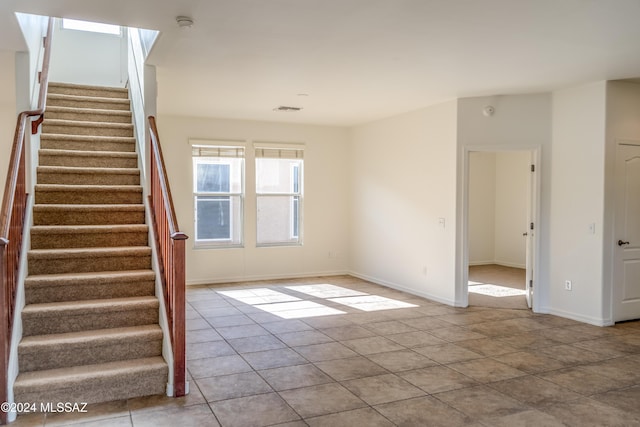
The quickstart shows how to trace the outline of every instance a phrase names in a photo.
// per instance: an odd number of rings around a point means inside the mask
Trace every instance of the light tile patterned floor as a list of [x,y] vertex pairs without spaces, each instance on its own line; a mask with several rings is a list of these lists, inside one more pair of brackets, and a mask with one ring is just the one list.
[[[549,315],[535,315],[529,311],[477,307],[457,309],[346,276],[239,284],[228,287],[197,287],[188,290],[188,366],[192,393],[185,398],[148,397],[91,406],[88,414],[21,415],[15,425],[140,426],[376,426],[580,426],[640,426],[640,322],[628,322],[604,329]],[[334,288],[287,288],[313,284],[328,284],[413,305],[408,308],[385,309],[379,298],[347,305],[340,301],[330,301],[341,291]],[[307,313],[321,314],[323,306],[345,314],[305,317],[304,306],[312,308]],[[219,291],[255,290],[259,293],[223,294]],[[292,302],[297,305],[272,306]]]

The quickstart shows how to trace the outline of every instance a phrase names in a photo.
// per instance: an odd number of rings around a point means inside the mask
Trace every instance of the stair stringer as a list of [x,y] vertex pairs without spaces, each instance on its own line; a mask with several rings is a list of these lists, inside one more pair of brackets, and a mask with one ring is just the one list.
[[[151,209],[148,197],[146,197],[146,187],[143,190],[146,218],[147,223],[149,226],[149,241],[152,252],[151,256],[152,268],[155,273],[155,292],[159,302],[159,324],[163,332],[163,337],[162,354],[169,368],[166,394],[170,397],[174,395],[174,386],[173,382],[174,374],[174,365],[173,350],[170,337],[171,333],[167,316],[166,304],[161,276],[160,261],[155,238],[155,232],[151,215]],[[185,394],[189,394],[189,382],[185,381]]]
[[[148,227],[148,241],[151,248],[151,267],[155,273],[155,294],[159,302],[159,324],[163,332],[162,355],[168,366],[168,377],[166,389],[167,396],[174,396],[174,368],[175,364],[171,339],[171,333],[167,316],[166,305],[160,267],[161,263],[156,242],[156,236],[149,198],[149,157],[150,153],[148,141],[149,135],[147,117],[150,111],[155,115],[155,100],[157,96],[156,88],[155,67],[146,64],[146,56],[139,57],[134,53],[137,52],[133,36],[129,33],[128,40],[128,77],[126,85],[130,102],[134,135],[136,142],[135,147],[140,175],[146,223]],[[150,79],[144,78],[146,85],[140,81],[140,74],[146,74],[148,69],[153,69],[153,75]],[[185,393],[189,394],[189,382],[185,380]]]
[[[135,107],[136,103],[132,101],[133,93],[129,86],[129,99],[132,100],[131,105],[131,110],[133,117],[134,135],[136,142],[135,147],[135,151],[137,155],[138,168],[140,172],[140,181],[142,188],[143,201],[145,208],[145,222],[148,226],[148,239],[151,250],[151,267],[155,273],[155,295],[159,301],[159,325],[163,332],[162,351],[162,355],[168,366],[168,376],[166,388],[166,395],[170,397],[174,395],[174,366],[173,347],[171,341],[171,333],[167,316],[166,305],[162,280],[161,275],[160,260],[156,243],[156,237],[149,199],[149,188],[147,176],[148,153],[146,141],[140,141],[137,126],[136,114],[141,114]],[[189,394],[189,382],[185,380],[185,394]],[[141,135],[147,135],[146,128]]]
[[[7,399],[8,403],[15,403],[14,394],[14,384],[19,374],[19,364],[18,347],[23,335],[22,312],[25,306],[25,280],[28,274],[28,260],[27,253],[31,246],[31,228],[33,224],[33,206],[36,198],[32,196],[33,192],[28,195],[25,216],[25,226],[23,232],[23,236],[17,286],[16,291],[15,307],[11,338],[7,371]],[[11,410],[8,414],[7,422],[13,422],[17,417],[17,412]],[[9,408],[16,408],[13,404]]]

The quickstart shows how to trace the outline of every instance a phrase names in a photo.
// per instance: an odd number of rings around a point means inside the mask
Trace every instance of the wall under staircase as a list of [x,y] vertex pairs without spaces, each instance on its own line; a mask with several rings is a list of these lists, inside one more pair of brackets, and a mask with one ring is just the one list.
[[25,282],[25,307],[22,313],[23,337],[18,347],[19,373],[14,385],[15,402],[98,402],[164,393],[168,377],[168,367],[162,356],[163,333],[159,325],[159,302],[155,295],[155,274],[151,267],[152,250],[149,246],[144,204],[127,90],[121,89],[50,83],[45,119],[43,123],[31,234],[31,249],[28,253],[28,275]]

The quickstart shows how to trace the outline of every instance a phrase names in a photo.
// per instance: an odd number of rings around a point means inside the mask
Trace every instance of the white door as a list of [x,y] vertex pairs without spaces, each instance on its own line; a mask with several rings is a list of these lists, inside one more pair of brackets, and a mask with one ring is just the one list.
[[534,279],[533,275],[535,258],[534,260],[534,252],[535,236],[537,232],[535,221],[535,207],[534,198],[536,193],[535,164],[535,153],[531,151],[531,172],[529,176],[527,204],[527,230],[525,234],[526,244],[526,266],[525,295],[527,304],[530,309],[532,307],[533,289]]
[[614,245],[614,261],[613,308],[615,321],[620,321],[640,318],[640,145],[619,144],[617,148],[616,164],[615,211],[615,241],[610,243]]

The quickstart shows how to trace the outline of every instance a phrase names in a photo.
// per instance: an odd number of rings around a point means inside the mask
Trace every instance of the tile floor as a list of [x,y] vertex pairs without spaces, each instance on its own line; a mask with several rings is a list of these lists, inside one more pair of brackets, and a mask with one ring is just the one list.
[[[640,322],[628,322],[604,329],[549,315],[534,315],[530,311],[476,307],[457,309],[346,276],[322,278],[248,283],[227,287],[197,287],[188,291],[188,364],[191,392],[187,397],[175,399],[160,396],[120,401],[91,406],[87,414],[33,414],[20,416],[14,425],[151,426],[368,426],[580,426],[640,426]],[[399,303],[361,294],[374,295],[417,306],[384,310],[386,305]],[[351,291],[328,287],[308,288],[288,288],[313,284],[331,284]],[[304,317],[309,314],[320,314],[326,309],[344,314]]]
[[[512,309],[528,309],[524,293],[526,280],[526,269],[502,266],[493,264],[488,265],[483,265],[469,266],[468,274],[469,282],[469,288],[468,301],[470,306],[475,306]],[[474,292],[474,288],[479,286],[487,285],[491,286],[498,285],[498,288],[504,291],[508,291],[512,289],[522,292],[522,294],[510,296],[504,295],[498,298],[486,295],[481,292]]]

